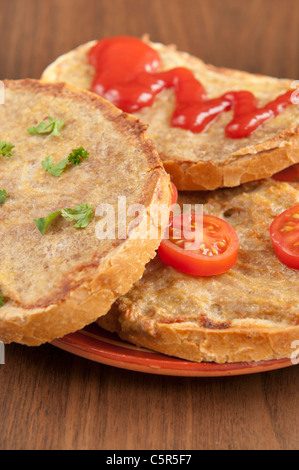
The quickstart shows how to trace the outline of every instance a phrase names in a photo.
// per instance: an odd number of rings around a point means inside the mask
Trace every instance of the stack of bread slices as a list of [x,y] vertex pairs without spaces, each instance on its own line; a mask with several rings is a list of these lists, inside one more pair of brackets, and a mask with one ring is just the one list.
[[[92,41],[60,57],[47,67],[40,80],[6,81],[6,105],[0,106],[1,140],[14,144],[12,157],[0,156],[0,189],[7,189],[6,202],[0,206],[1,258],[0,292],[4,301],[0,311],[0,340],[34,345],[53,340],[96,321],[103,328],[134,344],[171,356],[198,362],[242,362],[288,358],[292,355],[294,341],[299,340],[299,271],[288,267],[278,259],[273,249],[269,229],[274,219],[286,210],[299,204],[299,181],[284,181],[276,173],[295,167],[299,162],[299,107],[296,101],[245,138],[230,139],[223,132],[233,113],[225,112],[201,133],[171,126],[170,120],[176,102],[173,88],[164,89],[156,96],[154,104],[129,115],[90,91],[95,71],[88,61],[88,53],[98,42]],[[171,180],[178,190],[178,204],[203,205],[203,212],[227,221],[239,236],[238,260],[232,268],[218,275],[202,276],[188,274],[162,261],[157,252],[169,218],[161,219],[155,239],[142,240],[133,236],[137,225],[125,238],[99,240],[95,237],[96,211],[87,227],[77,229],[58,215],[43,236],[36,227],[35,220],[65,208],[87,203],[94,208],[104,203],[112,204],[117,214],[119,196],[126,196],[128,204],[142,204],[148,209],[152,203],[169,207],[171,202]],[[260,107],[292,88],[292,80],[274,78],[214,67],[171,46],[153,43],[146,37],[142,40],[160,55],[162,72],[178,67],[188,68],[204,86],[210,99],[233,90],[247,90],[254,94]],[[58,178],[45,171],[40,161],[50,155],[56,163],[74,149],[84,147],[90,155],[80,165],[68,167]],[[64,120],[60,135],[30,135],[27,130],[50,116]]]

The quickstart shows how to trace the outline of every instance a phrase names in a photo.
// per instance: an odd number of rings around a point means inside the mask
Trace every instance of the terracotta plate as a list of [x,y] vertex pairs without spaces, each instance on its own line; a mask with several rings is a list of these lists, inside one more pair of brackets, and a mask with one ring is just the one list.
[[[290,359],[286,359],[245,363],[246,362],[224,364],[208,363],[195,363],[164,355],[141,348],[136,347],[119,339],[117,335],[109,333],[102,329],[97,324],[93,324],[73,334],[68,335],[61,339],[55,340],[52,344],[57,347],[74,354],[100,363],[120,368],[154,374],[178,376],[208,377],[242,375],[257,373],[284,368],[293,365]],[[274,178],[279,181],[284,181],[299,182],[299,165],[297,164],[275,175]]]
[[216,364],[214,363],[198,363],[187,361],[157,353],[143,348],[139,348],[123,341],[116,335],[105,331],[96,324],[92,324],[77,332],[51,342],[54,346],[74,354],[96,362],[124,369],[154,374],[178,376],[208,377],[242,375],[249,374],[273,370],[287,367],[292,365],[291,359],[287,359],[245,363]]

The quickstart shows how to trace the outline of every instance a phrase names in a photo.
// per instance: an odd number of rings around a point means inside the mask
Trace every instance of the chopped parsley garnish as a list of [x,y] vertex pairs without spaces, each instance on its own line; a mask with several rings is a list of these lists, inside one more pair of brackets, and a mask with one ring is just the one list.
[[77,205],[75,209],[64,209],[61,211],[61,215],[68,221],[72,222],[76,222],[74,226],[76,228],[83,228],[87,227],[90,222],[93,212],[93,210],[89,203],[85,203],[87,204],[83,204]]
[[1,205],[4,204],[4,203],[6,199],[7,193],[5,189],[1,190],[0,191],[0,203]]
[[4,304],[4,300],[2,295],[1,294],[0,292],[0,306],[1,308]]
[[14,145],[10,143],[6,143],[5,141],[0,141],[0,155],[10,157],[12,156],[11,150],[15,147]]
[[48,215],[46,218],[34,219],[34,221],[41,234],[44,235],[46,231],[47,227],[51,221],[61,214],[61,211],[57,211]]
[[73,164],[78,165],[82,162],[83,159],[87,159],[89,155],[89,153],[82,147],[81,147],[77,149],[74,149],[70,155],[68,157],[68,161]]
[[44,170],[57,177],[61,175],[65,169],[68,163],[72,163],[75,165],[79,165],[83,159],[88,159],[89,153],[82,147],[73,150],[68,157],[62,160],[58,164],[53,164],[53,160],[51,156],[46,157],[46,158],[42,163]]
[[34,219],[34,221],[41,234],[44,235],[48,226],[50,222],[60,215],[68,221],[75,222],[74,228],[83,228],[87,227],[90,222],[91,218],[93,214],[93,210],[90,204],[86,203],[87,204],[81,204],[76,206],[75,209],[63,209],[59,211],[49,214],[46,218]]
[[48,134],[48,137],[53,136],[60,136],[59,130],[60,131],[61,130],[65,123],[62,119],[53,119],[52,117],[48,117],[48,122],[41,122],[41,123],[34,127],[29,127],[27,130],[29,134],[33,135]]
[[48,156],[43,162],[42,160],[42,165],[44,169],[44,170],[57,177],[61,175],[65,168],[68,162],[68,159],[64,159],[58,163],[57,164],[53,164],[53,160],[52,157]]

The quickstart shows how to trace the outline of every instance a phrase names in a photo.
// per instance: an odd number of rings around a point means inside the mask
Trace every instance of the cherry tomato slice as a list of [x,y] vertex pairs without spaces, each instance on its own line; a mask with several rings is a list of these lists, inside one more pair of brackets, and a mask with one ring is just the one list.
[[285,211],[277,217],[275,218],[270,227],[270,234],[275,254],[280,261],[287,266],[293,269],[299,269],[299,205],[297,205]]
[[239,242],[238,236],[234,229],[225,221],[216,217],[208,215],[183,214],[170,217],[169,226],[169,234],[162,241],[158,251],[160,258],[167,264],[181,271],[192,275],[205,276],[210,276],[224,273],[233,267],[237,261]]
[[286,182],[299,182],[299,164],[296,164],[283,170],[278,173],[277,173],[271,177],[277,181]]

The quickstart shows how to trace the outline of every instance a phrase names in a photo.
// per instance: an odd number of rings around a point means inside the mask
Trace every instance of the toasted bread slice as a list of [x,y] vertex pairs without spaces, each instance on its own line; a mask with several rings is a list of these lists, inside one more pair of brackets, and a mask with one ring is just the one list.
[[[126,196],[127,208],[132,204],[142,204],[148,211],[152,203],[168,208],[171,198],[170,180],[142,124],[135,118],[125,114],[96,95],[65,84],[46,84],[33,80],[5,81],[5,105],[0,106],[1,141],[13,144],[12,157],[0,155],[0,190],[5,189],[7,194],[4,204],[0,205],[0,294],[5,303],[0,308],[0,339],[6,343],[14,341],[30,345],[38,345],[79,329],[107,312],[116,298],[127,291],[142,275],[145,264],[154,256],[164,230],[162,223],[156,232],[156,238],[133,239],[140,222],[131,224],[136,219],[128,217],[123,238],[116,235],[115,239],[99,239],[96,230],[99,219],[96,214],[96,207],[107,202],[115,212],[115,226],[117,231],[118,213],[118,196]],[[77,229],[60,215],[48,227],[45,236],[41,234],[34,221],[49,214],[85,203],[91,204],[93,215],[87,228]],[[50,155],[55,163],[59,162],[81,146],[90,154],[80,165],[69,165],[59,177],[53,176],[42,167],[42,161]],[[30,135],[27,129],[47,120],[48,116],[65,121],[59,136]]]
[[224,274],[206,278],[187,275],[166,265],[157,257],[149,263],[141,280],[124,296],[119,299],[108,314],[98,320],[98,324],[109,331],[117,332],[121,338],[135,344],[173,356],[199,362],[204,361],[222,363],[226,362],[255,361],[285,358],[290,358],[294,350],[294,342],[299,340],[299,272],[288,268],[280,262],[274,253],[269,233],[270,222],[284,210],[299,203],[299,186],[267,180],[261,183],[249,183],[238,188],[214,191],[209,195],[192,194],[180,195],[180,203],[204,203],[204,212],[223,218],[233,226],[239,235],[240,245],[238,261],[235,267]]
[[[290,105],[283,113],[268,121],[247,138],[235,139],[226,138],[224,130],[232,117],[232,111],[224,113],[203,133],[195,134],[190,131],[169,126],[170,121],[175,105],[174,90],[168,89],[162,91],[156,98],[153,106],[145,108],[135,114],[144,122],[149,125],[149,130],[165,167],[179,190],[211,190],[222,187],[234,187],[246,182],[268,177],[281,170],[299,162],[299,105]],[[251,91],[257,98],[259,106],[263,106],[291,88],[292,80],[272,78],[229,69],[213,67],[190,55],[176,50],[174,46],[167,46],[144,39],[153,48],[158,51],[162,59],[162,71],[178,67],[185,67],[190,69],[204,86],[210,98],[218,97],[228,91],[245,90]],[[92,41],[60,57],[45,70],[42,76],[43,81],[65,81],[89,90],[95,73],[93,69],[88,63],[87,54],[97,41]]]

